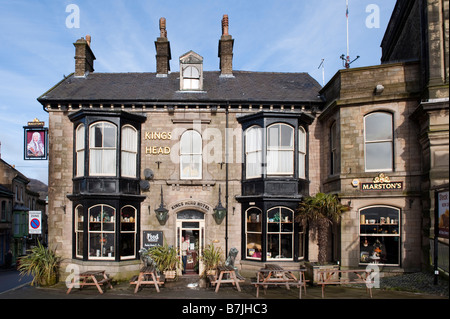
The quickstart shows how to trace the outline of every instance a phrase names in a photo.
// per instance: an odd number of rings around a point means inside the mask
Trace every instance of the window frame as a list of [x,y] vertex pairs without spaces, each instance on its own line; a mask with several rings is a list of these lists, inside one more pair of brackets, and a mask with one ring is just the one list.
[[[181,135],[180,140],[180,144],[179,155],[180,161],[179,165],[180,173],[180,180],[201,180],[203,177],[203,142],[202,135],[198,131],[191,129],[192,130],[187,130]],[[186,164],[199,164],[198,175],[194,176],[191,174],[185,176],[183,169]],[[190,143],[191,147],[190,152],[184,153],[184,149],[183,144],[185,138],[186,138],[187,134],[192,134]],[[196,143],[200,143],[200,152],[195,153],[192,147]],[[189,159],[188,161],[184,161],[185,157]],[[193,161],[194,156],[198,161]]]
[[[115,256],[117,252],[116,239],[117,234],[115,218],[117,214],[116,208],[111,205],[99,203],[101,204],[96,204],[88,208],[88,232],[87,237],[88,243],[88,260],[115,260]],[[91,250],[91,234],[99,234],[103,242],[104,235],[113,234],[113,243],[108,245],[113,247],[113,251],[114,253],[111,257],[107,256],[103,256],[103,250],[105,243],[101,242],[100,245],[100,256],[92,255],[89,254]],[[104,208],[106,207],[113,210],[114,221],[109,221],[109,222],[102,220],[104,213]],[[100,220],[96,221],[91,220],[92,215],[90,211],[97,207],[101,207]],[[100,230],[91,230],[91,223],[99,223],[100,227]],[[113,230],[104,230],[106,222],[113,226]]]
[[[266,253],[266,257],[268,262],[273,261],[280,261],[287,260],[291,261],[294,260],[295,252],[295,232],[294,228],[295,224],[294,219],[295,214],[294,210],[284,206],[275,206],[267,210],[266,215],[266,246],[267,244]],[[287,258],[277,258],[277,256],[269,256],[269,242],[270,244],[269,235],[278,235],[278,250],[281,256],[282,248],[282,235],[291,235],[291,257]],[[271,211],[278,210],[280,221],[270,221],[269,217]],[[282,212],[283,209],[289,211],[291,215],[290,221],[283,221],[282,218],[283,217]],[[286,223],[291,225],[291,231],[283,231],[282,225]],[[269,230],[270,225],[275,226],[275,224],[278,224],[278,231]]]
[[[121,240],[119,249],[119,255],[121,260],[125,260],[134,259],[136,258],[136,254],[137,226],[137,212],[138,214],[136,207],[135,207],[131,205],[126,205],[120,208],[120,214],[119,235]],[[122,244],[124,240],[123,234],[132,234],[133,236],[133,254],[131,255],[122,255]],[[125,219],[124,214],[124,209],[126,209],[127,208],[131,208],[133,209],[133,213],[134,215],[133,220],[129,219],[129,220]],[[123,230],[123,227],[125,223],[129,226],[133,226],[131,230]]]
[[301,179],[306,179],[307,173],[307,133],[304,127],[303,126],[299,126],[298,131],[298,141],[297,145],[298,149],[298,178]]
[[82,122],[81,124],[79,124],[75,130],[75,163],[76,161],[75,168],[75,177],[81,177],[85,176],[85,163],[86,141],[86,133],[85,126]]
[[[362,246],[368,237],[371,241],[382,237],[382,241],[392,239],[397,242],[397,262],[393,263],[384,263],[377,260],[377,265],[390,266],[400,266],[401,260],[401,254],[402,238],[401,234],[402,210],[397,207],[386,205],[373,205],[358,209],[359,223],[359,254],[360,252],[359,264],[366,265],[370,263],[370,258],[367,263],[362,261],[363,255],[362,257],[361,244]],[[392,214],[396,213],[396,221],[387,223],[387,219],[386,216],[378,216],[381,218],[373,223],[369,222],[369,218],[364,218],[365,223],[363,223],[362,213],[366,217],[369,212],[367,212],[369,209],[382,209],[386,209],[385,214]],[[367,230],[374,228],[373,233]],[[381,217],[385,218],[383,223]],[[383,233],[384,228],[387,232]],[[368,256],[370,256],[369,252]]]
[[[263,128],[257,125],[253,125],[245,130],[245,163],[246,180],[247,179],[261,178],[263,173],[263,168],[262,164],[263,158]],[[255,175],[249,175],[250,168],[249,170],[249,154],[256,154],[256,163],[250,163],[255,165],[256,168],[259,163],[259,169],[255,169]],[[249,142],[253,142],[255,143],[255,147],[249,152]],[[255,131],[255,135],[251,136],[249,135]],[[249,140],[249,138],[254,138],[253,141]]]
[[[390,172],[394,171],[394,157],[395,159],[394,150],[394,142],[395,138],[394,133],[394,116],[391,112],[383,111],[376,111],[365,115],[364,118],[364,168],[366,172]],[[386,115],[390,117],[390,122],[389,120],[391,131],[390,133],[392,138],[388,139],[383,139],[367,140],[367,119],[371,116],[377,115],[378,114]],[[390,163],[390,167],[382,167],[368,168],[368,153],[367,146],[376,144],[389,144],[389,149],[391,154]]]
[[[266,167],[266,172],[267,176],[294,176],[295,170],[295,128],[288,124],[280,122],[276,122],[267,126],[266,131]],[[279,164],[280,154],[284,154],[282,153],[290,154],[292,162],[289,173],[288,171],[281,171]],[[287,127],[291,130],[292,136],[291,141],[291,145],[287,148],[283,148],[282,141],[282,127]],[[280,128],[278,132],[278,144],[275,146],[271,146],[270,143],[271,140],[269,130],[275,126],[279,126]],[[269,152],[275,152],[278,156],[277,165],[277,169],[273,171],[268,170],[273,167],[269,162]],[[284,159],[284,156],[281,157]]]
[[[118,126],[114,123],[107,121],[97,121],[89,125],[89,176],[113,177],[117,177],[117,170],[118,132]],[[115,132],[114,137],[114,146],[105,146],[105,125],[108,125],[114,128]],[[113,160],[114,163],[111,165],[112,169],[111,171],[105,171],[107,165],[104,159],[104,155],[105,151],[109,151],[114,152],[114,156],[108,160]],[[93,160],[94,159],[93,155],[96,151],[101,152],[102,156],[101,157],[102,161],[101,163],[100,172],[93,170],[95,166]],[[95,127],[101,124],[102,130],[102,146],[99,147],[95,146],[96,142]],[[94,144],[94,146],[91,145]]]
[[[262,260],[264,251],[263,246],[263,219],[264,215],[262,210],[257,207],[253,206],[248,208],[245,212],[245,241],[246,253],[245,258],[252,260]],[[249,234],[258,236],[259,234],[260,239],[261,251],[259,257],[252,257],[255,255],[256,251],[250,256],[251,249],[257,248],[249,247],[250,242],[249,241]],[[260,215],[256,222],[251,221],[251,214],[248,214],[254,210],[258,211],[257,216]],[[249,223],[259,224],[260,231],[254,230],[249,230]],[[259,225],[254,225],[257,226]]]
[[[189,65],[184,68],[183,67],[182,74],[183,90],[184,90],[191,91],[189,90],[196,91],[201,90],[201,72],[197,67],[190,65]],[[189,75],[186,74],[191,70],[196,70],[198,76],[193,76],[191,71]],[[193,85],[191,84],[196,83],[197,83],[197,87],[195,89]]]
[[[126,124],[121,127],[121,141],[120,148],[121,156],[120,169],[122,177],[133,178],[137,178],[137,172],[138,162],[137,164],[139,143],[138,136],[138,130],[133,126],[129,124]],[[125,149],[125,143],[124,139],[126,134],[124,134],[126,129],[131,129],[133,133],[133,146],[129,149]],[[129,174],[132,171],[125,171],[130,167],[127,166],[132,164],[133,172]]]

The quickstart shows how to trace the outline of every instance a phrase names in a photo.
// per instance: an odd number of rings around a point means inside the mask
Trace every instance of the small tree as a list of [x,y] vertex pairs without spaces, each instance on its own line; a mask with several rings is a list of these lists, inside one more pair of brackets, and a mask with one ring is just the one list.
[[318,252],[318,260],[320,264],[324,264],[327,258],[328,234],[329,226],[335,222],[339,222],[343,212],[348,211],[349,207],[345,205],[342,205],[336,195],[332,194],[317,193],[314,197],[306,197],[303,202],[300,203],[297,212],[296,221],[304,224],[308,223],[312,226],[317,228]]

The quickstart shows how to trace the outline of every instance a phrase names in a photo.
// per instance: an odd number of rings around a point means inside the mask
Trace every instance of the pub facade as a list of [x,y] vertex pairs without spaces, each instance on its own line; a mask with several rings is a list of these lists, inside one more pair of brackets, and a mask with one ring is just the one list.
[[[331,229],[330,260],[339,262],[342,267],[362,267],[375,262],[389,271],[416,271],[424,265],[424,212],[431,206],[426,198],[429,188],[424,189],[424,160],[418,134],[418,107],[422,94],[420,61],[404,62],[385,61],[378,66],[341,70],[323,88],[307,73],[246,72],[232,69],[234,38],[229,34],[228,17],[224,15],[219,46],[220,71],[203,70],[203,56],[191,50],[178,58],[179,70],[171,71],[171,54],[165,19],[160,19],[160,35],[156,40],[156,73],[94,73],[95,58],[89,36],[75,41],[75,72],[37,99],[49,114],[49,242],[68,263],[79,265],[83,270],[101,267],[117,278],[128,277],[140,268],[139,250],[157,241],[182,249],[184,240],[188,242],[188,273],[200,273],[203,267],[199,260],[203,249],[211,243],[226,253],[232,248],[239,250],[235,265],[243,271],[258,268],[268,262],[295,265],[317,260],[317,244],[313,230],[295,221],[296,209],[303,198],[319,191],[336,194],[351,209],[344,214],[342,221]],[[440,110],[447,114],[447,137],[448,133],[448,94]],[[448,183],[448,167],[439,183]],[[441,149],[448,151],[448,139]],[[396,9],[404,10],[400,1]],[[394,16],[391,27],[396,27]]]

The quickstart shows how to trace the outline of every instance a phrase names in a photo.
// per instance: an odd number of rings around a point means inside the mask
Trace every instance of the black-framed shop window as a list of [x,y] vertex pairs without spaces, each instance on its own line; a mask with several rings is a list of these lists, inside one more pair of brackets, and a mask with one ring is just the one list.
[[139,243],[140,219],[140,201],[114,200],[108,199],[100,200],[86,199],[79,202],[75,200],[75,206],[73,214],[74,221],[73,248],[73,258],[89,261],[118,261],[138,258]]
[[292,207],[288,207],[281,205],[266,205],[262,203],[248,207],[243,214],[243,238],[242,242],[243,248],[243,259],[266,262],[285,261],[298,261],[304,259],[305,255],[305,233],[303,228],[300,224],[295,222],[294,217],[295,211]]
[[373,263],[385,265],[396,266],[400,266],[400,257],[401,237],[400,233],[401,217],[401,210],[397,208],[389,206],[373,206],[360,209],[359,213],[360,217],[360,264],[366,264]]

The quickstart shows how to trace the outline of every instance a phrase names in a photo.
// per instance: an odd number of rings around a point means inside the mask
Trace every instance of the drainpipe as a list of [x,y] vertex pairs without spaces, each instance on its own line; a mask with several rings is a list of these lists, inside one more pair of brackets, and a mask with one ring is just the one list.
[[229,178],[228,174],[229,172],[228,147],[228,139],[229,117],[229,102],[227,102],[226,107],[226,121],[225,142],[225,155],[226,177],[226,192],[225,196],[226,202],[225,206],[226,210],[226,215],[225,234],[225,256],[227,259],[228,255],[228,210],[229,190]]

